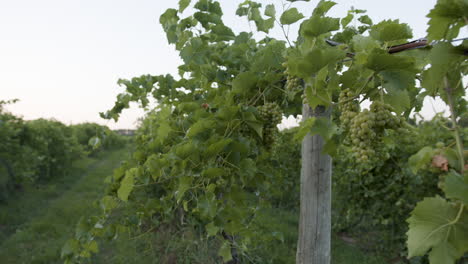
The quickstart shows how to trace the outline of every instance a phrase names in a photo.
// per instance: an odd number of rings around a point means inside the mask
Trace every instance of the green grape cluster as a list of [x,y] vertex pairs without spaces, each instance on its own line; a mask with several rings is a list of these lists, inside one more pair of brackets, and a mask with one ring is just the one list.
[[374,131],[375,127],[375,114],[365,109],[365,110],[356,114],[350,121],[350,139],[352,143],[352,150],[358,161],[358,162],[365,163],[369,162],[370,159],[375,156],[375,146],[378,141],[378,137],[376,132]]
[[355,94],[349,88],[342,91],[341,92],[339,96],[339,101],[338,101],[340,109],[341,114],[340,116],[340,120],[342,124],[345,128],[349,128],[350,123],[351,125],[351,120],[357,115],[360,109],[359,104],[355,98]]
[[386,129],[396,129],[400,128],[404,120],[392,114],[393,109],[391,106],[380,101],[374,101],[370,107],[370,111],[374,113],[375,113],[375,115],[376,127],[381,130]]
[[395,131],[398,133],[400,142],[409,146],[412,145],[414,138],[417,138],[417,130],[412,126],[402,119],[400,122],[400,127],[398,127]]
[[278,130],[277,125],[281,123],[282,119],[282,113],[280,108],[275,102],[270,102],[258,107],[257,110],[260,116],[264,121],[263,130],[263,143],[267,148],[271,148],[274,144],[278,135]]
[[300,78],[289,75],[287,75],[287,78],[285,87],[287,91],[296,91],[301,90],[302,84],[301,85],[301,80]]
[[382,143],[382,138],[384,135],[386,129],[398,130],[404,125],[403,119],[392,114],[392,108],[391,106],[379,101],[374,101],[370,107],[370,111],[366,109],[363,111],[355,114],[350,121],[346,120],[350,125],[349,134],[353,153],[357,161],[363,164],[373,164],[380,160],[385,160],[389,158],[389,155]]
[[[303,90],[302,82],[300,78],[296,76],[291,75],[289,71],[287,63],[286,62],[281,65],[286,68],[284,72],[284,73],[286,76],[285,90],[287,94],[292,96],[293,97],[294,97],[295,94],[302,90]],[[289,98],[292,100],[294,98]]]

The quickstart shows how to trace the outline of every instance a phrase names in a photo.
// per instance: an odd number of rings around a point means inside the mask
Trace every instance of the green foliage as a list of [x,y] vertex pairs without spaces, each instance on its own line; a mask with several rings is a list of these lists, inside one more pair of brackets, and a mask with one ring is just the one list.
[[81,148],[72,133],[71,129],[60,122],[42,119],[37,119],[39,120],[30,121],[25,124],[23,135],[23,144],[31,147],[31,150],[36,158],[36,168],[33,177],[40,180],[48,180],[55,176],[63,174],[67,172],[70,166],[72,161],[81,155]]
[[289,25],[294,23],[298,21],[303,18],[304,18],[304,15],[299,12],[298,12],[297,8],[292,8],[290,9],[289,9],[282,14],[280,18],[280,22],[285,25]]
[[0,201],[6,200],[14,190],[14,185],[27,177],[27,176],[33,168],[27,160],[27,154],[28,148],[24,147],[21,143],[22,132],[24,124],[23,120],[5,111],[3,107],[4,102],[0,102],[0,181]]
[[432,49],[427,57],[431,67],[422,73],[422,85],[427,91],[428,95],[441,97],[449,107],[451,117],[450,122],[446,121],[444,125],[449,124],[451,133],[455,142],[448,146],[454,146],[454,150],[443,143],[437,144],[437,149],[431,152],[430,148],[425,148],[412,158],[414,171],[420,168],[422,163],[428,163],[428,154],[432,162],[433,169],[437,170],[439,175],[439,187],[443,190],[445,197],[426,198],[417,205],[408,220],[409,226],[407,246],[408,245],[409,256],[419,256],[425,254],[429,251],[429,260],[431,264],[446,263],[454,263],[468,251],[468,227],[466,210],[468,206],[466,196],[466,179],[467,175],[464,151],[464,147],[467,143],[464,136],[466,129],[460,127],[457,117],[466,113],[465,88],[462,78],[466,76],[466,61],[464,53],[464,42],[458,48],[448,42],[458,35],[459,29],[467,24],[465,15],[468,7],[466,1],[453,1],[439,0],[428,16],[430,18],[428,32],[428,39],[440,41]]
[[[374,167],[363,167],[362,162],[353,157],[352,147],[341,144],[338,148],[338,154],[334,161],[333,188],[334,200],[332,205],[334,209],[333,226],[336,231],[346,232],[360,237],[369,232],[377,234],[362,240],[363,244],[375,250],[385,250],[384,254],[389,257],[401,254],[405,251],[405,244],[407,226],[403,220],[408,215],[417,202],[424,197],[440,193],[437,187],[437,174],[433,172],[413,173],[408,167],[407,162],[409,157],[418,152],[421,147],[439,138],[446,133],[434,121],[422,123],[413,129],[413,133],[407,134],[402,138],[400,133],[391,132],[381,140],[386,143],[384,150],[388,156],[381,158],[379,162],[373,161]],[[430,125],[432,134],[428,134],[426,139],[419,136]],[[382,239],[377,243],[376,239]]]
[[0,155],[2,171],[0,178],[0,185],[3,190],[1,200],[6,199],[9,193],[14,192],[13,185],[19,187],[22,183],[40,180],[46,180],[50,179],[52,175],[59,175],[65,173],[73,160],[81,155],[81,148],[72,134],[70,128],[56,121],[43,120],[25,121],[7,112],[2,111],[0,114],[0,135],[1,139],[0,150]]
[[[122,146],[127,142],[124,138],[116,134],[106,127],[90,123],[71,126],[67,126],[57,121],[41,119],[29,121],[25,121],[13,115],[0,107],[0,201],[5,200],[23,184],[41,181],[49,181],[53,178],[60,177],[69,172],[72,162],[78,158],[91,152],[97,152],[99,148],[113,148]],[[0,102],[1,107],[5,103]]]
[[439,0],[435,6],[426,17],[430,17],[429,23],[428,34],[428,38],[431,42],[433,40],[446,39],[450,40],[458,36],[459,31],[462,27],[466,26],[466,15],[468,12],[468,2],[461,0]]
[[77,138],[78,142],[84,149],[88,154],[94,155],[98,152],[104,149],[111,149],[123,147],[126,143],[127,140],[123,136],[119,135],[111,130],[107,127],[94,123],[81,123],[83,124],[72,125],[73,135]]
[[384,42],[389,42],[391,43],[397,41],[405,40],[409,39],[413,37],[412,32],[410,28],[407,24],[400,24],[398,20],[386,20],[372,26],[369,32],[370,36],[377,40]]
[[275,17],[273,14],[271,5],[265,9],[265,15],[269,18],[263,18],[261,14],[260,8],[262,7],[262,4],[253,1],[247,0],[240,4],[236,12],[236,15],[241,16],[246,16],[249,21],[253,21],[256,26],[258,31],[261,31],[267,33],[274,27]]
[[465,235],[468,230],[468,214],[464,209],[464,204],[458,206],[448,203],[445,199],[438,197],[433,198],[426,198],[417,205],[408,221],[410,228],[408,232],[408,241],[409,257],[422,255],[430,249],[429,258],[431,263],[454,263],[458,258],[462,257],[468,249],[468,237]]
[[457,199],[464,203],[464,204],[468,204],[468,177],[467,175],[463,176],[453,171],[446,176],[445,185],[445,190],[447,198],[456,199]]
[[413,173],[417,173],[417,171],[424,167],[425,167],[429,164],[432,159],[434,155],[433,149],[430,147],[426,146],[419,150],[416,154],[411,156],[408,161],[408,165],[409,165]]
[[[411,216],[408,220],[409,226],[407,246],[408,246],[409,256],[420,256],[425,254],[429,251],[429,259],[431,263],[454,263],[468,251],[468,242],[466,238],[466,233],[468,230],[468,215],[466,212],[466,180],[460,175],[453,171],[447,175],[443,175],[442,179],[443,183],[439,183],[443,190],[447,199],[438,196],[433,198],[426,198],[417,204],[416,208],[411,212]],[[446,200],[450,199],[453,201]]]
[[[329,1],[320,1],[309,18],[302,21],[297,42],[277,40],[269,37],[257,40],[252,32],[235,33],[223,23],[220,2],[212,0],[200,0],[193,4],[195,13],[181,17],[184,10],[190,6],[190,1],[179,1],[179,9],[169,9],[159,18],[170,44],[174,44],[184,62],[179,67],[179,77],[147,75],[117,82],[127,89],[118,96],[114,107],[101,116],[116,119],[131,102],[138,102],[146,109],[151,96],[158,102],[158,107],[150,110],[142,123],[135,141],[136,149],[131,160],[127,162],[109,179],[110,185],[106,195],[122,201],[112,212],[125,208],[128,212],[116,223],[109,223],[109,213],[106,209],[100,216],[87,220],[85,227],[75,237],[81,247],[72,254],[66,256],[67,261],[79,259],[90,254],[89,242],[103,236],[102,227],[112,229],[111,236],[118,235],[119,230],[143,224],[152,226],[173,221],[176,214],[183,214],[182,222],[201,226],[201,231],[219,238],[222,233],[236,240],[224,240],[218,254],[226,260],[230,258],[229,249],[233,247],[247,257],[259,246],[254,240],[260,237],[282,240],[280,233],[273,236],[271,228],[258,228],[264,209],[281,205],[280,199],[295,200],[294,195],[283,197],[278,193],[282,188],[293,191],[298,184],[285,169],[300,173],[282,161],[298,164],[274,151],[286,147],[273,144],[291,142],[277,137],[277,125],[283,115],[299,115],[303,102],[310,107],[337,111],[338,118],[328,119],[318,118],[306,120],[296,134],[299,139],[308,133],[322,136],[327,142],[325,152],[334,154],[339,168],[334,184],[349,196],[344,196],[345,219],[365,215],[365,211],[376,215],[371,220],[372,226],[394,226],[394,237],[387,240],[402,243],[405,226],[400,219],[407,215],[419,198],[437,193],[438,179],[431,172],[420,175],[416,171],[426,168],[430,151],[417,152],[428,142],[423,134],[424,123],[415,128],[408,124],[409,113],[420,110],[425,96],[440,96],[457,111],[466,112],[466,104],[463,98],[464,58],[460,56],[463,46],[456,47],[444,41],[436,44],[431,50],[421,49],[389,55],[388,47],[406,42],[412,35],[411,29],[397,20],[386,20],[376,24],[361,10],[350,10],[344,19],[329,17],[327,13],[336,3]],[[263,8],[261,3],[248,0],[240,4],[235,14],[255,23],[258,31],[269,33],[278,15],[281,28],[299,21],[305,17],[294,7],[289,7],[280,16],[271,4]],[[462,149],[458,148],[454,153],[444,150],[451,164],[461,160]],[[453,188],[453,177],[446,187],[454,198],[460,197],[461,190]],[[358,107],[363,100],[371,101],[370,110]],[[327,44],[326,39],[341,41],[341,45],[333,47]],[[446,8],[441,0],[435,10]],[[437,170],[446,166],[443,159]],[[451,92],[444,93],[448,84]],[[357,16],[357,23],[349,23]],[[406,160],[415,153],[408,164]],[[413,194],[409,188],[417,188]]]

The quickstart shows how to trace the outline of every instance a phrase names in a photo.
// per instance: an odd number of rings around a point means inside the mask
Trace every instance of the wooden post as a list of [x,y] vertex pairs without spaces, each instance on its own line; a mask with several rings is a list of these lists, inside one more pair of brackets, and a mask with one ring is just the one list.
[[[330,264],[331,254],[331,172],[332,168],[331,157],[322,153],[324,142],[322,136],[309,134],[303,139],[302,146],[302,164],[300,184],[300,212],[299,231],[296,260],[296,264]],[[302,112],[303,116],[303,120],[313,117],[323,117],[330,118],[330,110],[325,109],[325,107],[319,106],[313,110],[305,104]]]

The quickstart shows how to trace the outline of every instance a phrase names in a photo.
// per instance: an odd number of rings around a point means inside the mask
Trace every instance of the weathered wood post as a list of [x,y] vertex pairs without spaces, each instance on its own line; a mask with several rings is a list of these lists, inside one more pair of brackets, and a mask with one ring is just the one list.
[[[302,141],[302,164],[300,184],[300,212],[299,231],[296,260],[296,264],[330,264],[331,254],[331,181],[332,161],[330,156],[322,153],[324,144],[324,140],[321,136],[308,134]],[[317,118],[323,117],[330,118],[331,109],[327,109],[321,106],[312,109],[304,103],[302,112],[304,121],[313,116]]]

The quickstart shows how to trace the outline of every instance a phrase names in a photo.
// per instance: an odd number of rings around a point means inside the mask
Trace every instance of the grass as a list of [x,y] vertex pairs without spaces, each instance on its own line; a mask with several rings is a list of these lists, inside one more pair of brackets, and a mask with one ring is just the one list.
[[[260,222],[268,223],[269,229],[277,230],[281,230],[283,234],[283,243],[279,242],[274,242],[259,252],[259,255],[266,256],[274,254],[278,260],[270,263],[295,263],[295,257],[298,232],[298,220],[299,212],[279,209],[271,209],[264,213],[264,217]],[[383,258],[364,252],[356,245],[345,242],[335,235],[332,235],[332,249],[331,264],[378,264],[387,263]],[[264,259],[261,263],[266,263]]]
[[73,165],[73,173],[71,173],[55,179],[53,183],[37,185],[27,184],[23,186],[20,190],[5,203],[0,205],[0,241],[4,241],[9,236],[17,230],[21,228],[23,224],[38,215],[42,214],[44,209],[48,207],[50,202],[63,194],[63,192],[71,188],[79,178],[79,176],[85,173],[87,169],[97,162],[97,159],[85,158],[75,162]]
[[120,239],[109,242],[101,243],[101,247],[100,252],[91,259],[88,263],[99,263],[126,264],[130,263],[147,264],[158,264],[162,263],[169,264],[188,264],[201,263],[205,264],[216,263],[221,263],[217,254],[219,245],[219,241],[212,239],[200,239],[201,235],[194,229],[189,227],[180,229],[177,229],[169,225],[163,225],[158,230],[140,235],[136,239],[130,235],[126,235]]
[[60,250],[66,240],[72,236],[77,220],[83,215],[92,214],[96,209],[92,205],[95,200],[101,196],[104,187],[103,181],[113,170],[126,155],[127,149],[123,149],[102,154],[96,158],[85,158],[74,164],[74,172],[57,180],[52,184],[37,186],[27,186],[22,194],[10,203],[0,207],[0,225],[2,225],[1,236],[0,259],[2,263],[13,264],[17,263],[40,264],[60,263]]
[[[81,216],[92,215],[98,210],[93,204],[102,194],[104,186],[103,181],[119,164],[121,160],[127,158],[128,148],[104,153],[97,157],[80,159],[74,164],[73,173],[58,178],[52,183],[36,186],[25,186],[22,192],[7,204],[0,205],[0,262],[11,264],[45,264],[62,263],[59,256],[61,248],[66,240],[73,236],[76,223]],[[220,243],[220,239],[207,239],[195,229],[190,227],[175,228],[171,225],[162,225],[156,230],[138,235],[125,235],[114,241],[101,241],[100,252],[91,258],[88,263],[98,264],[102,263],[121,264],[135,263],[139,264],[176,263],[221,263],[217,253]],[[257,224],[259,228],[266,228],[270,230],[281,230],[282,239],[262,240],[256,243],[250,259],[253,263],[295,263],[295,246],[297,239],[298,212],[280,209],[270,209],[264,211]],[[332,237],[332,264],[378,264],[387,263],[384,259],[363,252],[356,246],[343,241],[337,236]]]
[[[177,229],[169,225],[163,225],[157,231],[145,233],[134,240],[131,236],[125,236],[118,240],[101,244],[101,251],[88,263],[111,263],[122,264],[133,263],[150,264],[167,263],[171,264],[194,263],[207,264],[222,263],[217,253],[221,241],[214,239],[204,239],[202,234],[189,227]],[[282,242],[278,240],[260,240],[254,245],[254,249],[248,257],[244,257],[242,263],[280,264],[285,263],[295,263],[298,221],[298,212],[279,209],[270,209],[264,211],[259,219],[258,228],[267,228],[271,230],[281,230],[282,236]],[[345,242],[337,236],[332,235],[332,264],[378,264],[389,263],[384,258],[364,252],[356,245]]]

